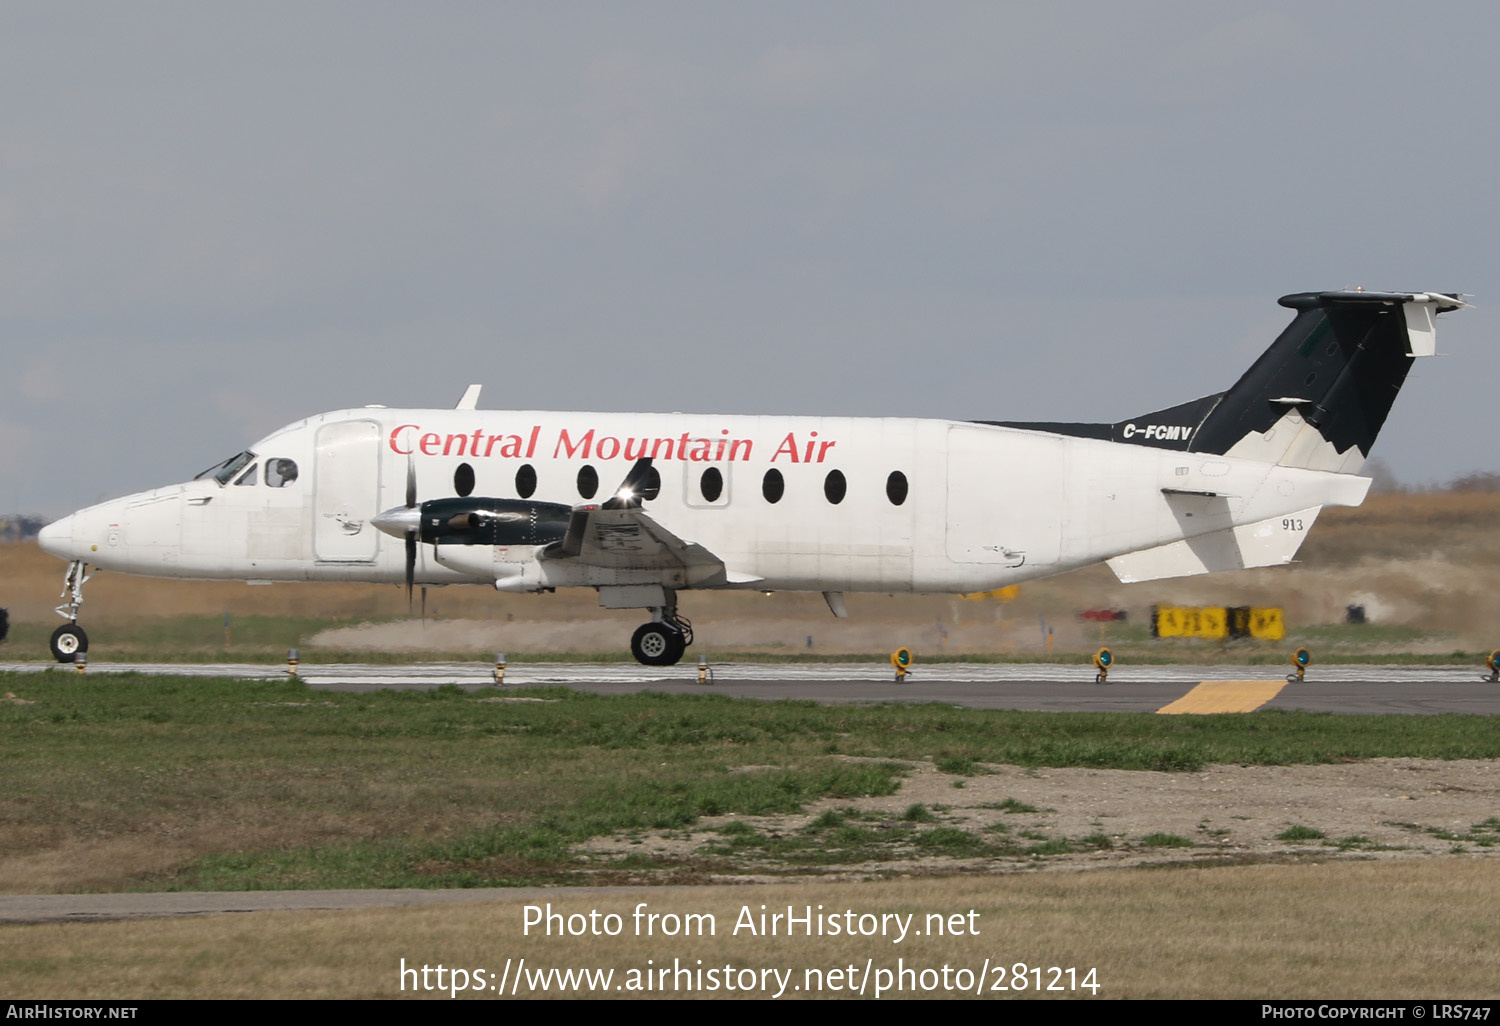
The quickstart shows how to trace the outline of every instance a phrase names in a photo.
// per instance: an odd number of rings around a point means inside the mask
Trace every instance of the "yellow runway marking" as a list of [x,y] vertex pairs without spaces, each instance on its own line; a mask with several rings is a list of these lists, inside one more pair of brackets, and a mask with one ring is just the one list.
[[1156,711],[1161,714],[1202,714],[1248,712],[1253,711],[1276,697],[1287,684],[1285,680],[1270,681],[1220,681],[1202,682],[1181,698]]

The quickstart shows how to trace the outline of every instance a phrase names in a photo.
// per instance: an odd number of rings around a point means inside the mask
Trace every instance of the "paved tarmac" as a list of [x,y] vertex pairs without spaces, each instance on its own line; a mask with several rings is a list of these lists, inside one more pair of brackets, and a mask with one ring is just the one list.
[[421,889],[205,892],[156,892],[109,894],[0,894],[0,925],[51,922],[98,922],[118,920],[271,911],[344,910],[480,903],[488,901],[554,901],[567,896],[594,896],[664,890],[658,888],[596,887],[527,887],[523,888]]
[[[623,663],[508,663],[498,696],[524,686],[557,685],[597,693],[653,691],[674,694],[720,694],[763,700],[806,700],[827,703],[860,702],[937,702],[982,709],[1118,712],[1156,712],[1183,699],[1206,683],[1275,682],[1281,687],[1261,689],[1266,699],[1227,710],[1290,709],[1342,713],[1389,714],[1470,713],[1500,715],[1500,683],[1487,682],[1479,666],[1313,665],[1302,683],[1287,683],[1279,666],[1115,666],[1105,684],[1094,683],[1094,668],[1086,665],[920,663],[903,683],[895,683],[892,668],[880,663],[810,664],[712,664],[710,684],[699,685],[697,665],[685,662],[676,667],[656,668]],[[301,663],[297,672],[311,687],[342,691],[424,688],[453,684],[473,689],[493,687],[494,664],[476,662],[399,665]],[[88,673],[128,672],[269,680],[285,677],[286,667],[261,664],[94,664]],[[56,664],[0,662],[0,671],[41,672]],[[1223,708],[1190,701],[1182,711],[1207,712]]]

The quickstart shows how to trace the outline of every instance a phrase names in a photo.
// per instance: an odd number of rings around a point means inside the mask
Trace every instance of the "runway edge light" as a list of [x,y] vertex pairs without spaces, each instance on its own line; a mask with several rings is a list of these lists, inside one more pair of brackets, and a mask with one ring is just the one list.
[[1295,672],[1287,676],[1288,682],[1303,682],[1306,668],[1311,662],[1310,652],[1305,648],[1298,648],[1293,654],[1291,660]]
[[901,647],[891,654],[890,661],[895,669],[895,681],[902,684],[910,669],[913,657],[909,648]]
[[1109,648],[1103,647],[1096,652],[1093,658],[1093,664],[1097,671],[1095,679],[1096,683],[1107,683],[1108,672],[1113,662],[1113,655]]

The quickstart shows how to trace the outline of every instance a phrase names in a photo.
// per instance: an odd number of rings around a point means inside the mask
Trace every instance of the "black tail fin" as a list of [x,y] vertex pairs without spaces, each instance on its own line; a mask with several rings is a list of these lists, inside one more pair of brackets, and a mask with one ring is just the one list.
[[1112,424],[1006,424],[1013,426],[1186,451],[1229,455],[1292,466],[1355,473],[1367,456],[1415,357],[1433,354],[1435,315],[1465,306],[1458,294],[1343,291],[1287,295],[1279,303],[1297,312],[1295,319],[1229,391]]

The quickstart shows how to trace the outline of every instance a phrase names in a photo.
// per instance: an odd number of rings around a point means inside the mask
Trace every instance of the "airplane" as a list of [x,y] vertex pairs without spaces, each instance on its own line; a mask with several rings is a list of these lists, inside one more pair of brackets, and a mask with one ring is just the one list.
[[77,619],[89,567],[159,577],[271,581],[361,581],[426,586],[478,584],[508,593],[591,586],[605,609],[646,609],[650,618],[631,637],[630,652],[645,665],[675,665],[693,640],[691,622],[678,611],[680,593],[709,589],[822,592],[833,616],[847,617],[846,592],[974,593],[1105,562],[1124,583],[1291,562],[1322,506],[1361,504],[1371,481],[1357,475],[1415,358],[1434,355],[1436,315],[1466,307],[1460,293],[1352,291],[1293,293],[1278,301],[1294,313],[1290,324],[1231,389],[1113,423],[506,411],[479,411],[477,384],[451,410],[368,407],[325,413],[291,424],[187,481],[90,506],[42,529],[41,548],[69,562],[52,650],[59,662],[73,662],[89,643]]

